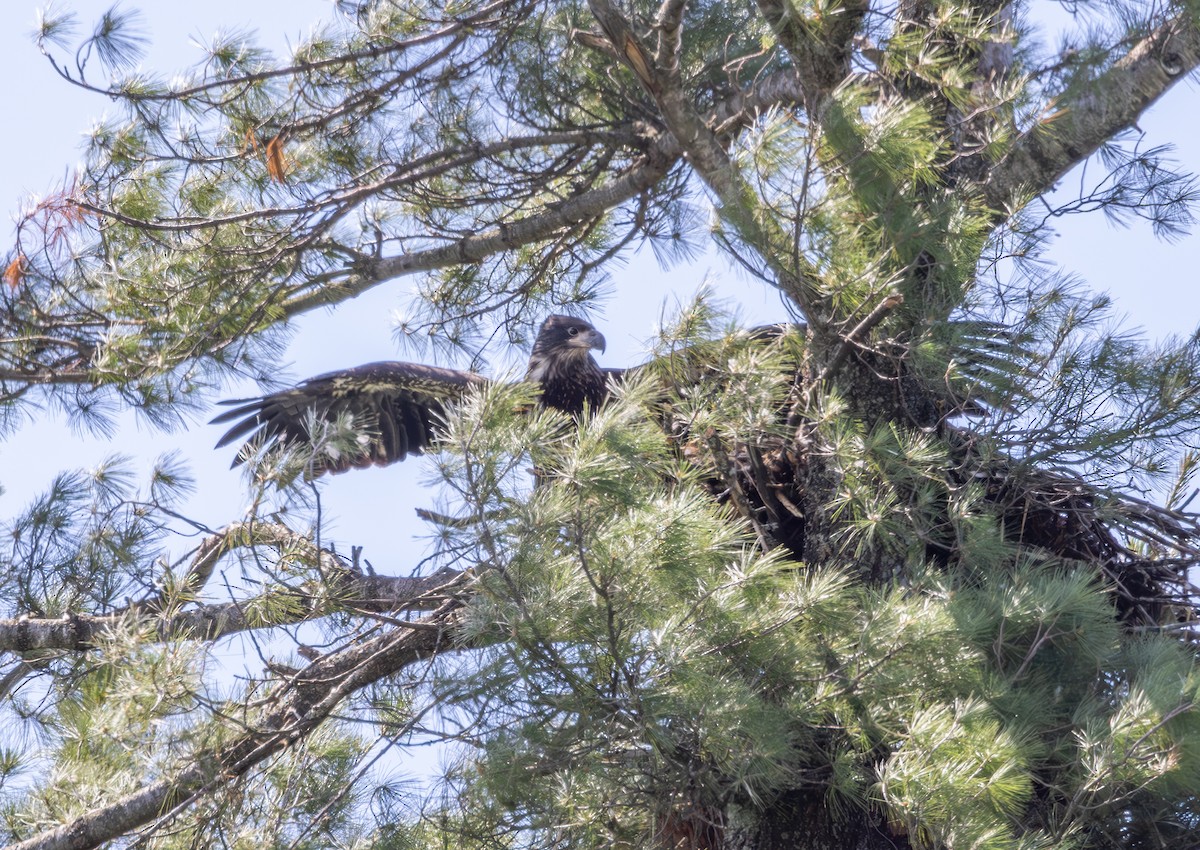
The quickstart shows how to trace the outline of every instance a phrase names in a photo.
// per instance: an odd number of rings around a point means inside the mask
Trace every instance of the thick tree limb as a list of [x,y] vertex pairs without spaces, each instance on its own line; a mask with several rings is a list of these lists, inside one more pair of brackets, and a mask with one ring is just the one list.
[[[327,616],[335,612],[388,613],[429,609],[445,601],[439,593],[448,583],[464,578],[466,574],[455,572],[422,577],[365,576],[349,575],[336,583],[336,595],[323,594],[319,597],[295,590],[277,590],[243,601],[201,605],[182,611],[153,615],[131,612],[109,615],[72,615],[56,619],[37,619],[29,618],[0,620],[0,652],[81,651],[92,649],[119,631],[142,627],[155,632],[161,640],[215,640],[248,630],[293,625]],[[263,610],[281,610],[285,614],[264,619]]]
[[810,100],[808,105],[811,115],[819,112],[819,101],[844,81],[849,74],[854,40],[870,4],[864,0],[844,0],[840,7],[834,6],[829,14],[800,21],[800,7],[784,0],[758,0],[759,11],[771,27],[780,43],[796,63],[799,76],[804,79]]
[[1072,168],[1086,159],[1117,133],[1134,125],[1140,116],[1166,92],[1200,66],[1200,31],[1186,11],[1155,28],[1079,95],[1062,102],[1059,114],[1026,132],[1005,159],[994,167],[984,189],[989,205],[1001,215],[1010,213],[1033,197],[1049,191]]
[[361,689],[449,646],[460,602],[452,599],[444,603],[439,609],[411,625],[398,626],[377,637],[322,657],[275,688],[250,731],[220,750],[193,754],[189,766],[170,778],[159,780],[109,805],[89,811],[73,821],[12,846],[9,850],[87,850],[164,818],[214,788],[223,788],[229,780],[239,776],[313,732],[344,699]]
[[354,571],[332,552],[317,549],[309,539],[281,525],[266,523],[238,523],[206,539],[196,551],[183,580],[188,594],[200,588],[220,557],[237,549],[265,545],[281,550],[298,551],[310,563],[318,564],[327,581],[319,593],[291,587],[275,588],[250,599],[188,607],[172,604],[162,595],[107,615],[74,614],[54,619],[23,618],[0,620],[0,652],[35,653],[47,651],[83,651],[92,649],[120,631],[140,629],[157,635],[158,640],[215,640],[246,630],[292,625],[347,611],[365,614],[386,614],[436,608],[444,603],[446,593],[463,589],[471,574],[444,570],[431,576],[411,577],[363,575]]
[[[589,7],[606,36],[656,102],[669,129],[692,167],[717,198],[720,215],[731,224],[741,239],[754,248],[776,277],[776,285],[792,296],[812,321],[820,320],[813,292],[807,281],[810,271],[798,255],[789,256],[787,248],[791,243],[777,223],[763,210],[756,193],[730,158],[725,146],[710,122],[701,116],[673,70],[659,68],[653,52],[643,45],[626,19],[608,0],[589,0]],[[789,257],[798,267],[788,264]]]

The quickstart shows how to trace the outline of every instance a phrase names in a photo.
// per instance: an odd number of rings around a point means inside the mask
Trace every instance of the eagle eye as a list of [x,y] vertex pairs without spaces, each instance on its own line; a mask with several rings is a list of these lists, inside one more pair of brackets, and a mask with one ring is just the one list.
[[574,326],[570,326],[568,329],[568,334],[571,336],[576,336],[580,330]]

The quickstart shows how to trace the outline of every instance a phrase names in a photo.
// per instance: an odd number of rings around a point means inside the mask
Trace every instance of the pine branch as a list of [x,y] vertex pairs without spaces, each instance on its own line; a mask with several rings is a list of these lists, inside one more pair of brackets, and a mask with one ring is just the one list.
[[441,39],[457,37],[493,20],[504,11],[519,7],[526,0],[496,0],[474,13],[460,18],[448,18],[441,28],[402,40],[390,40],[325,59],[305,61],[266,70],[224,77],[196,85],[159,92],[139,92],[88,83],[82,76],[73,76],[69,69],[55,60],[44,43],[39,42],[42,53],[55,71],[63,80],[85,91],[131,102],[171,102],[199,97],[213,91],[223,92],[232,91],[235,97],[243,96],[246,88],[276,79],[291,79],[303,74],[321,71],[335,71],[367,60],[378,59],[417,50]]
[[608,0],[589,0],[589,7],[605,34],[647,91],[655,100],[669,129],[692,167],[717,198],[720,215],[730,223],[741,238],[756,251],[776,276],[776,285],[794,298],[812,322],[818,319],[815,291],[811,279],[814,272],[798,254],[787,250],[792,241],[777,221],[767,213],[753,189],[730,158],[725,147],[710,123],[701,116],[675,75],[659,67],[652,53],[634,33],[629,23]]
[[[565,229],[595,218],[651,189],[669,173],[685,151],[670,133],[654,137],[647,153],[638,165],[606,184],[571,198],[541,213],[467,237],[447,246],[412,252],[377,260],[366,258],[347,276],[329,280],[325,285],[306,288],[286,301],[282,312],[289,317],[355,297],[376,286],[403,276],[482,260],[494,254],[544,240]],[[731,136],[748,125],[759,112],[778,106],[795,106],[803,96],[800,81],[791,72],[777,72],[763,78],[747,89],[736,92],[710,112],[702,122],[717,128],[722,137]]]
[[[355,572],[333,552],[317,549],[309,539],[283,526],[267,523],[237,523],[206,539],[198,548],[183,580],[189,593],[199,588],[219,557],[239,549],[265,545],[305,553],[312,564],[319,561],[329,583],[318,594],[290,588],[270,590],[256,597],[226,603],[200,605],[183,610],[171,605],[163,594],[107,615],[73,614],[54,619],[20,618],[0,620],[0,652],[30,653],[51,650],[76,652],[91,650],[118,632],[137,625],[153,631],[160,640],[217,640],[239,632],[298,624],[347,610],[359,614],[388,614],[433,608],[444,604],[446,594],[462,587],[470,575],[448,570],[421,577],[363,575]],[[275,611],[277,616],[263,617],[263,611]]]
[[145,826],[164,821],[209,792],[224,789],[228,782],[313,733],[348,696],[449,646],[460,601],[452,598],[431,614],[414,623],[398,626],[379,636],[319,658],[287,681],[281,682],[265,700],[260,716],[246,727],[250,730],[231,744],[214,751],[195,753],[190,766],[173,776],[153,783],[107,806],[94,808],[75,820],[11,846],[10,850],[87,850]]
[[317,307],[326,306],[354,297],[386,281],[415,273],[467,263],[479,262],[491,255],[546,239],[559,232],[600,216],[617,206],[648,190],[665,177],[678,159],[678,150],[671,140],[661,136],[659,141],[639,165],[604,186],[584,193],[513,224],[496,227],[445,246],[377,260],[363,259],[362,268],[333,286],[323,287],[291,298],[283,305],[283,314],[292,317]]
[[477,144],[448,147],[396,165],[388,175],[376,181],[354,185],[303,204],[256,208],[240,212],[203,218],[167,218],[150,220],[135,218],[85,200],[70,200],[72,205],[90,213],[148,232],[181,233],[209,230],[266,219],[308,219],[324,208],[349,209],[385,192],[394,192],[438,177],[457,169],[469,168],[494,157],[515,152],[563,147],[568,148],[629,145],[637,140],[632,128],[615,127],[602,131],[584,129],[506,137],[490,144]]
[[1050,191],[1058,180],[1076,165],[1084,161],[1121,130],[1134,126],[1139,117],[1171,88],[1200,66],[1200,29],[1191,20],[1191,13],[1185,11],[1155,28],[1078,95],[1061,103],[1052,122],[1046,121],[1026,132],[1006,158],[994,167],[984,189],[988,203],[998,216],[1006,216],[1032,197]]

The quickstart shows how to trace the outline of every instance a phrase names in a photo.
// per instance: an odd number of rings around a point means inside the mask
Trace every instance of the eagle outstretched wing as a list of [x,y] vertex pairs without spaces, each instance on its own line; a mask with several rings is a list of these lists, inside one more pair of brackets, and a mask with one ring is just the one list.
[[[248,440],[234,461],[235,466],[255,452],[312,443],[311,425],[315,422],[333,423],[343,417],[351,417],[355,428],[362,434],[361,452],[317,458],[313,473],[334,472],[398,462],[410,454],[419,454],[436,442],[436,430],[445,418],[446,407],[461,399],[468,388],[488,380],[473,372],[405,362],[377,362],[313,377],[293,388],[257,398],[221,402],[234,407],[211,420],[215,424],[234,423],[217,444],[218,448],[242,439]],[[602,404],[608,393],[607,375],[591,357],[591,349],[604,350],[605,338],[585,320],[555,314],[544,321],[535,342],[526,379],[540,385],[542,404],[574,415]]]
[[377,362],[313,377],[293,388],[259,398],[230,400],[220,403],[234,407],[211,420],[213,424],[235,423],[217,442],[218,449],[243,438],[249,441],[234,461],[235,466],[245,461],[251,447],[263,451],[311,442],[310,424],[314,419],[332,422],[343,416],[351,416],[356,427],[366,436],[362,452],[320,459],[318,472],[338,472],[399,461],[411,454],[420,454],[435,441],[436,428],[444,416],[445,406],[459,399],[468,388],[487,380],[476,373],[407,362]]

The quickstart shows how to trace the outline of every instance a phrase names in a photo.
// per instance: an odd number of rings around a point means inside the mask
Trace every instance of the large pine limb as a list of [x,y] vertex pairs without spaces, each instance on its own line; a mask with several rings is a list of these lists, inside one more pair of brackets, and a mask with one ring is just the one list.
[[994,167],[984,189],[990,207],[1002,215],[1010,214],[1034,197],[1049,191],[1067,172],[1096,152],[1102,145],[1124,129],[1134,126],[1140,116],[1172,87],[1200,66],[1200,29],[1186,10],[1155,28],[1151,33],[1134,44],[1123,57],[1078,95],[1061,102],[1055,118],[1026,132],[1005,159]]
[[[756,193],[731,159],[721,138],[692,102],[680,79],[677,57],[680,41],[672,29],[666,29],[657,51],[651,51],[636,34],[629,22],[609,0],[589,0],[589,7],[612,47],[655,101],[667,126],[690,165],[715,196],[719,213],[745,243],[755,250],[776,278],[775,284],[793,298],[812,323],[820,323],[822,314],[812,279],[814,273],[805,259],[789,249],[792,240],[761,203]],[[659,26],[674,26],[673,17],[662,13]]]
[[74,652],[91,650],[115,635],[134,627],[150,628],[162,640],[216,640],[244,631],[299,624],[342,611],[366,615],[437,609],[450,594],[456,594],[470,578],[470,574],[446,569],[430,576],[363,575],[331,551],[319,549],[308,538],[276,523],[243,522],[234,524],[209,537],[197,548],[184,576],[175,582],[187,594],[199,593],[220,558],[234,551],[262,546],[300,554],[307,563],[319,568],[327,583],[319,595],[288,587],[270,588],[257,597],[221,603],[182,606],[162,596],[136,602],[125,609],[102,615],[80,614],[57,618],[28,618],[0,619],[0,653]]
[[819,102],[845,80],[849,74],[854,36],[858,34],[870,4],[864,0],[846,0],[822,16],[814,14],[810,19],[802,20],[799,7],[785,0],[756,0],[759,10],[780,43],[795,62],[799,75],[805,80],[810,115],[819,112]]
[[[207,604],[166,612],[128,612],[105,615],[70,615],[59,618],[21,618],[0,620],[0,652],[34,653],[48,651],[71,652],[92,650],[120,632],[142,626],[149,628],[163,640],[218,640],[241,632],[299,624],[346,612],[365,615],[388,614],[433,608],[450,590],[446,585],[466,579],[467,573],[448,572],[423,577],[347,575],[336,582],[336,596],[318,598],[300,591],[286,590],[271,591],[249,600]],[[278,616],[264,617],[260,612],[273,607],[283,610]]]
[[157,781],[109,805],[92,810],[70,822],[11,846],[9,850],[88,850],[168,817],[209,791],[225,788],[229,782],[311,734],[348,696],[449,646],[459,602],[451,599],[429,615],[413,623],[394,628],[381,635],[319,659],[277,687],[249,731],[230,744],[216,751],[196,753],[190,766],[173,776]]

